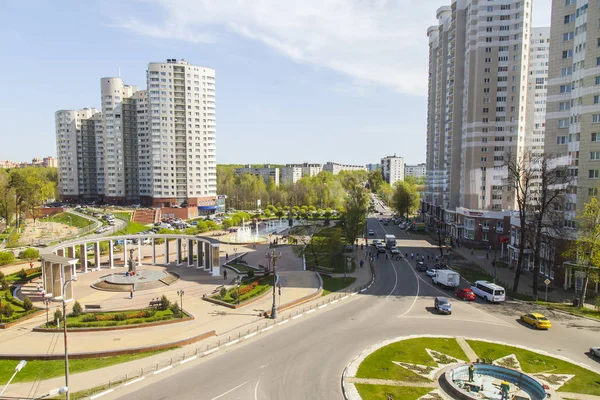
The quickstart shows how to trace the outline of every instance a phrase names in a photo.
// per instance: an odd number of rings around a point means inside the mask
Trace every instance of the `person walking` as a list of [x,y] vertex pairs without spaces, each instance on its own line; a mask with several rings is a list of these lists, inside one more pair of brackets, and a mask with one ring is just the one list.
[[228,261],[228,257],[229,259],[228,254],[228,253],[226,253],[226,261]]
[[414,260],[414,253],[411,252],[411,260]]
[[474,380],[474,371],[475,369],[473,364],[470,364],[468,371],[469,377],[469,382],[473,382]]
[[361,269],[362,267],[363,269],[364,262],[365,261],[361,259],[359,263]]
[[134,291],[132,288],[130,291],[130,299],[133,299],[134,297]]
[[227,270],[225,269],[224,268],[223,273],[224,279],[227,280]]

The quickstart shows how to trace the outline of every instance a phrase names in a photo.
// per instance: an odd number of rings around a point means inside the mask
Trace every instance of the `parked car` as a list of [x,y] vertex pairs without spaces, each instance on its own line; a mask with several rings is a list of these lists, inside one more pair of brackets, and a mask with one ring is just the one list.
[[428,269],[427,265],[423,262],[417,262],[416,267],[417,270],[420,271],[427,271]]
[[472,301],[476,300],[476,296],[474,292],[469,288],[464,288],[462,289],[457,289],[455,293],[458,298],[464,300],[468,301]]
[[590,353],[592,356],[599,357],[600,359],[600,346],[598,347],[590,347]]
[[450,269],[448,265],[443,263],[436,263],[435,265],[434,263],[434,268],[440,270],[445,270]]
[[450,303],[448,299],[444,297],[439,297],[439,296],[435,298],[435,302],[434,304],[435,308],[439,314],[440,313],[450,315],[452,311]]
[[434,277],[437,272],[437,270],[435,269],[428,269],[425,271],[428,276],[430,277]]
[[548,329],[552,326],[550,321],[546,317],[541,314],[537,313],[530,313],[521,315],[521,321],[528,324],[537,329]]

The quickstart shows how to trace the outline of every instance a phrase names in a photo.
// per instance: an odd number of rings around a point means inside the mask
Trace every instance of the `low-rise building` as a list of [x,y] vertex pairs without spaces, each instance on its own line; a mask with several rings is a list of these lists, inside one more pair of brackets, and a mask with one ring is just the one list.
[[388,184],[392,185],[398,181],[403,181],[405,176],[404,163],[404,159],[395,155],[393,156],[388,156],[381,159],[381,168],[384,179]]
[[381,169],[381,164],[377,163],[370,163],[366,165],[366,168],[368,172],[377,171],[375,170]]
[[273,178],[275,185],[279,185],[280,181],[279,168],[273,167],[266,163],[263,167],[253,167],[249,164],[241,168],[236,168],[235,172],[238,175],[242,175],[247,173],[256,176],[262,177],[266,185],[268,183],[270,178]]
[[282,184],[295,184],[298,180],[302,178],[302,173],[303,171],[301,166],[292,164],[287,164],[286,166],[281,168],[280,175],[280,179]]
[[342,171],[366,171],[366,167],[358,165],[341,164],[332,162],[327,162],[327,163],[323,165],[323,170],[326,171],[330,172],[334,175],[338,174]]
[[404,171],[405,177],[411,176],[417,178],[424,178],[426,175],[426,166],[425,162],[420,164],[412,165],[405,164]]

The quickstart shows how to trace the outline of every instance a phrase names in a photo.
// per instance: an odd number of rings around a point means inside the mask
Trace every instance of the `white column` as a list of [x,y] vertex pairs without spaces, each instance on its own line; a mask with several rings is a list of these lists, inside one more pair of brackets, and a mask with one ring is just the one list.
[[95,258],[95,262],[96,270],[100,270],[101,265],[100,248],[100,242],[98,241],[97,240],[94,244]]
[[[80,248],[81,255],[80,260],[81,258],[82,268],[84,273],[88,273],[88,265],[87,248],[85,242]],[[76,252],[72,253],[75,254],[75,253]]]
[[153,238],[151,239],[152,253],[152,265],[155,265],[156,263],[156,254],[155,239]]
[[128,268],[127,253],[127,240],[125,239],[123,239],[123,245],[124,263],[124,267],[127,268]]
[[138,239],[138,246],[137,251],[138,255],[137,259],[138,258],[137,266],[142,266],[142,259],[141,244],[142,238]]
[[113,248],[114,244],[113,240],[110,240],[109,243],[109,263],[110,269],[113,269],[114,267],[114,250]]

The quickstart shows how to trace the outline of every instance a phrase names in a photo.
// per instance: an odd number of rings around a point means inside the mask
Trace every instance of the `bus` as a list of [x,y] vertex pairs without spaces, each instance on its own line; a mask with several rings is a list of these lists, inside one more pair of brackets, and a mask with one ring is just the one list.
[[505,301],[505,289],[500,286],[490,282],[481,280],[483,281],[477,281],[472,284],[471,289],[477,296],[484,298],[490,302],[501,302]]

